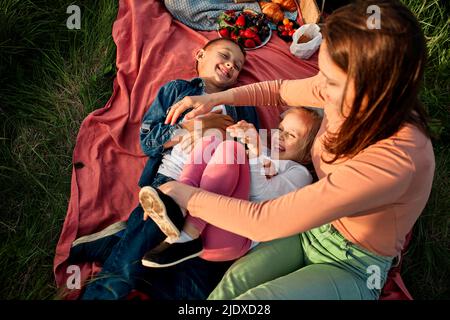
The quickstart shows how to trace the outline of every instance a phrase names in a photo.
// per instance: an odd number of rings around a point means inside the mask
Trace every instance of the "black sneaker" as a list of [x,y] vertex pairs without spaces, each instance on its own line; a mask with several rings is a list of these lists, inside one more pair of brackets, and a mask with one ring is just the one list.
[[72,243],[72,245],[69,256],[69,263],[90,262],[94,262],[94,261],[103,263],[109,256],[114,246],[121,238],[121,233],[126,227],[126,222],[119,221],[96,233],[84,236],[77,239]]
[[171,244],[166,242],[161,243],[160,245],[146,253],[142,260],[142,264],[147,267],[160,268],[168,267],[173,266],[184,261],[198,256],[202,253],[203,247],[201,237],[200,237],[191,241],[180,243],[175,243]]
[[143,209],[159,227],[164,234],[170,238],[177,239],[180,235],[180,230],[184,225],[184,217],[179,206],[175,202],[172,198],[163,193],[158,189],[148,186],[141,188],[139,195],[139,200]]

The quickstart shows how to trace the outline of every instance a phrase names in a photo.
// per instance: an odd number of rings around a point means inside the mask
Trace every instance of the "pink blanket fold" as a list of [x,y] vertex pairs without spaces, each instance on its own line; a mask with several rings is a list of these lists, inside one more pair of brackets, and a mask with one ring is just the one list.
[[[120,0],[117,18],[111,31],[117,47],[117,75],[113,85],[113,95],[104,107],[88,115],[81,125],[74,150],[70,200],[66,217],[57,247],[54,262],[55,281],[66,299],[73,299],[78,297],[80,290],[67,290],[66,283],[73,273],[68,267],[67,260],[72,242],[78,237],[96,232],[119,220],[127,220],[128,216],[138,203],[138,180],[147,159],[140,150],[139,141],[139,130],[141,119],[155,96],[160,86],[173,79],[189,79],[196,76],[194,58],[195,52],[210,39],[218,37],[216,32],[197,32],[174,20],[161,2],[153,0],[140,1]],[[300,60],[289,53],[289,45],[274,34],[268,44],[263,48],[248,52],[247,61],[240,77],[239,85],[265,80],[282,79],[295,79],[309,77],[317,73],[317,54],[307,61]],[[280,109],[270,108],[258,108],[262,128],[274,128],[278,125]],[[100,269],[98,265],[87,263],[81,266],[81,275],[82,283]]]

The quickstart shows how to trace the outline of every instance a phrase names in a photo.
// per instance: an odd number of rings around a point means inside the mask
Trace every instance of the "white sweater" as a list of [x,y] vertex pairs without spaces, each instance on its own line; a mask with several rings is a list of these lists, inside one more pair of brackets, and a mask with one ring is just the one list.
[[[261,155],[260,157],[249,159],[251,179],[249,200],[255,202],[260,202],[276,198],[301,188],[312,183],[313,178],[309,171],[302,165],[296,162],[289,160],[275,160],[271,159],[267,156]],[[264,169],[264,160],[270,160],[275,166],[276,175],[270,178],[266,177]],[[260,243],[253,240],[249,249],[253,248]]]
[[[266,156],[260,156],[249,160],[251,177],[250,194],[249,201],[260,202],[276,198],[301,188],[312,183],[313,178],[309,171],[302,165],[296,162],[289,160],[273,160]],[[273,162],[275,166],[277,174],[269,179],[264,173],[264,160],[269,160]]]

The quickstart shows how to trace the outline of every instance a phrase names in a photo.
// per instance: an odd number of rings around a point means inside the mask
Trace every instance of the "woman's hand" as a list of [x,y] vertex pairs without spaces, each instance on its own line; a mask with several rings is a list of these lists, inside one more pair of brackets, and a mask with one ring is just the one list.
[[260,142],[259,135],[254,125],[243,120],[242,120],[234,125],[227,127],[227,131],[231,136],[239,139],[242,143],[246,144],[249,150],[249,158],[258,157],[260,153]]
[[187,208],[188,203],[192,196],[196,193],[200,191],[200,189],[182,183],[177,181],[170,181],[158,187],[158,189],[164,193],[172,198],[179,206],[183,208]]
[[195,109],[186,114],[184,119],[187,120],[192,119],[197,116],[205,113],[211,112],[212,108],[216,105],[214,99],[210,94],[199,96],[189,96],[185,97],[181,100],[171,106],[169,112],[166,117],[165,124],[169,124],[174,125],[181,114],[186,110],[190,108]]

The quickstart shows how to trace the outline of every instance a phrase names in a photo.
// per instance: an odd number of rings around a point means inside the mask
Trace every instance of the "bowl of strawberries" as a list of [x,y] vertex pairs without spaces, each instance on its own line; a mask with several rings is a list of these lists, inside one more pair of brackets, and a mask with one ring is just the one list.
[[243,46],[245,50],[253,50],[264,46],[270,39],[272,32],[269,26],[269,21],[264,14],[256,12],[252,10],[246,9],[242,11],[226,10],[218,17],[218,32],[220,37],[228,38]]

